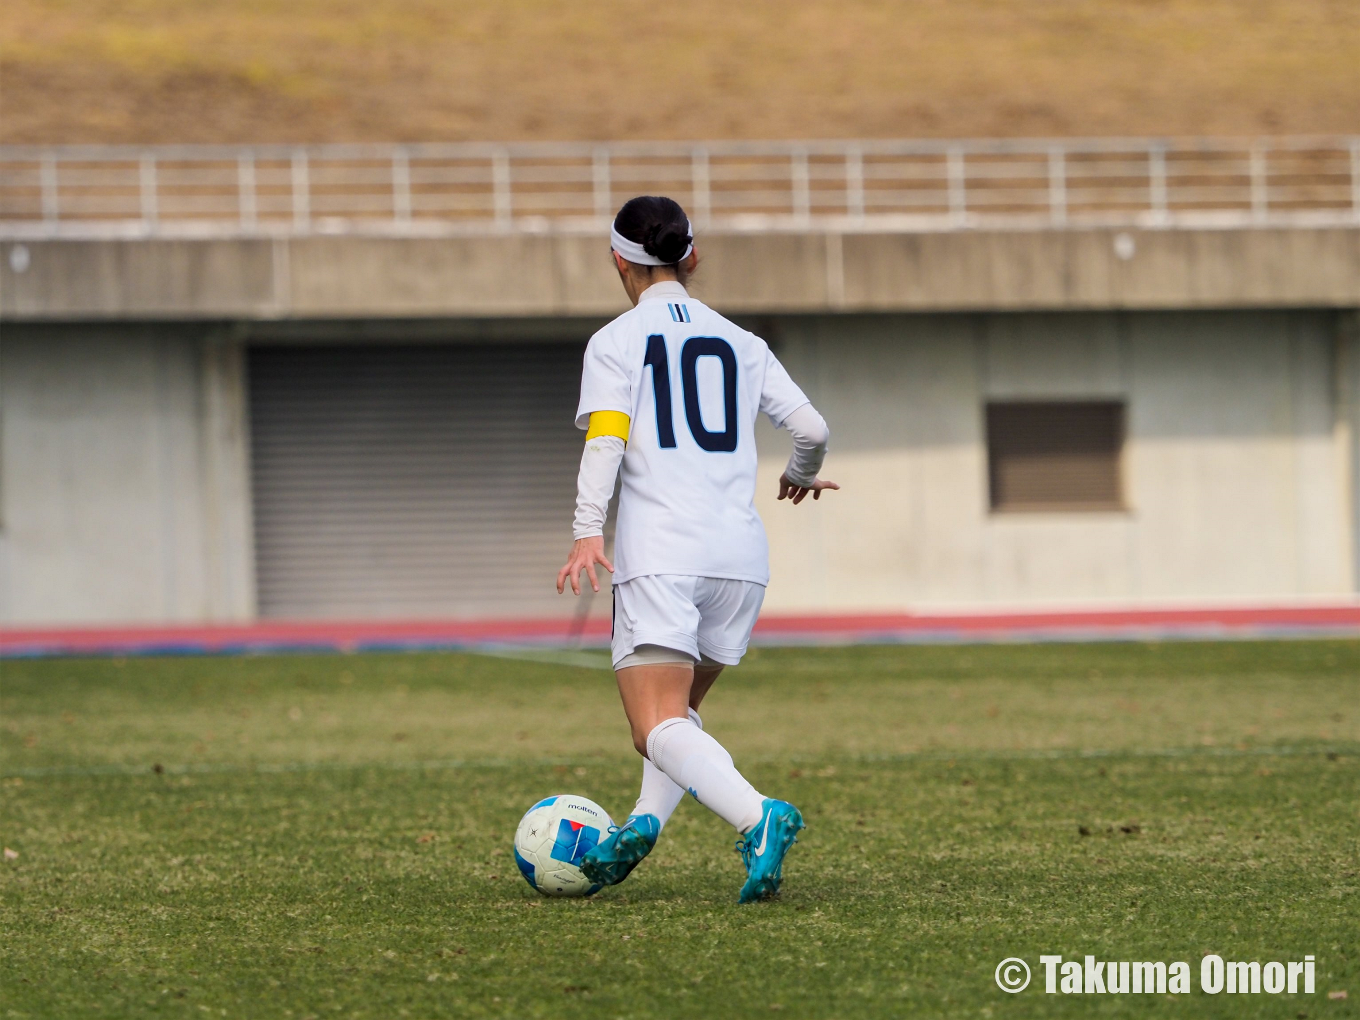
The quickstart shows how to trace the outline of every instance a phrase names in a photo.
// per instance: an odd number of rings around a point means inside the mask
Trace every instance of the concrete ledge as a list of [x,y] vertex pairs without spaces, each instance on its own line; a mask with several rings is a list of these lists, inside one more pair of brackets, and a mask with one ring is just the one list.
[[1360,229],[1271,229],[1245,230],[1089,230],[899,235],[846,235],[842,241],[845,309],[878,311],[1103,309],[1166,309],[1295,306],[1339,307],[1360,303]]
[[[7,319],[222,317],[261,315],[275,302],[274,254],[270,240],[238,239],[212,241],[178,240],[61,240],[6,244],[6,257],[0,263],[0,315]],[[26,247],[30,255],[25,271],[16,273],[13,248]]]
[[[699,297],[730,313],[889,312],[1360,306],[1360,227],[1271,227],[1255,229],[1097,229],[972,231],[929,233],[717,233],[700,236],[703,265],[694,287]],[[626,307],[602,238],[591,235],[511,233],[434,238],[311,235],[293,238],[43,240],[7,243],[0,264],[0,316],[7,320],[170,319],[285,319],[611,315]],[[21,243],[28,257],[10,257]]]

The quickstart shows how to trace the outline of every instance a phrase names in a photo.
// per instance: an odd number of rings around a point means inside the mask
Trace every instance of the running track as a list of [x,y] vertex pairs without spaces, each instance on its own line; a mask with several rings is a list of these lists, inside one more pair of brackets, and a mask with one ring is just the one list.
[[[1281,637],[1360,638],[1360,602],[1333,605],[1177,608],[972,614],[918,614],[771,616],[762,618],[755,632],[755,643],[768,645],[825,644],[1251,639]],[[272,652],[341,652],[501,648],[519,646],[562,647],[604,647],[609,641],[609,619],[599,618],[584,621],[565,619],[520,619],[316,622],[312,621],[274,621],[246,624],[36,628],[0,628],[0,657],[107,655],[237,654]]]

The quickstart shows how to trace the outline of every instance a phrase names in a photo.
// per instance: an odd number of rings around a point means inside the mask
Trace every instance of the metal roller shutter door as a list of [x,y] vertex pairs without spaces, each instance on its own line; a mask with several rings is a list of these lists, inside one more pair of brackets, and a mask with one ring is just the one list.
[[566,615],[574,608],[552,586],[569,544],[582,434],[573,427],[583,347],[572,343],[490,346],[273,347],[253,349],[250,356],[251,416],[259,610],[264,617],[313,618]]

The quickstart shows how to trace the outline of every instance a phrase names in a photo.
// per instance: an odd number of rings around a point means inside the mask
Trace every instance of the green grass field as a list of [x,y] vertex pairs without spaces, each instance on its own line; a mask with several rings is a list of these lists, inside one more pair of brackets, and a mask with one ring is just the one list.
[[[758,650],[719,683],[704,719],[762,791],[796,801],[811,825],[789,857],[780,901],[739,908],[741,869],[730,830],[694,802],[682,804],[653,856],[623,885],[587,901],[547,901],[522,882],[508,850],[515,823],[528,805],[549,792],[580,792],[625,816],[640,772],[609,675],[596,652],[552,662],[457,654],[4,662],[0,698],[0,839],[10,851],[0,863],[0,1008],[6,1018],[145,1017],[924,1017],[1119,1016],[1320,1018],[1355,1016],[1360,998],[1360,642]],[[1191,962],[1192,993],[1178,996],[1045,996],[1039,954]],[[1199,961],[1207,951],[1236,960],[1318,960],[1316,995],[1211,996],[1199,991]],[[1036,982],[1014,997],[997,990],[992,971],[1010,955],[1029,960]]]

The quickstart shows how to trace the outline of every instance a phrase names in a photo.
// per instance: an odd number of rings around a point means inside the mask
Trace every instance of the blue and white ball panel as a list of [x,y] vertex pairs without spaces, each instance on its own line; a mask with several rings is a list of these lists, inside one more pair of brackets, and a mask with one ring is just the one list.
[[543,799],[528,810],[517,828],[514,846],[516,863],[529,885],[548,896],[589,896],[601,887],[588,881],[579,868],[580,860],[607,835],[613,824],[607,813],[598,805],[586,798],[573,795],[559,795]]

